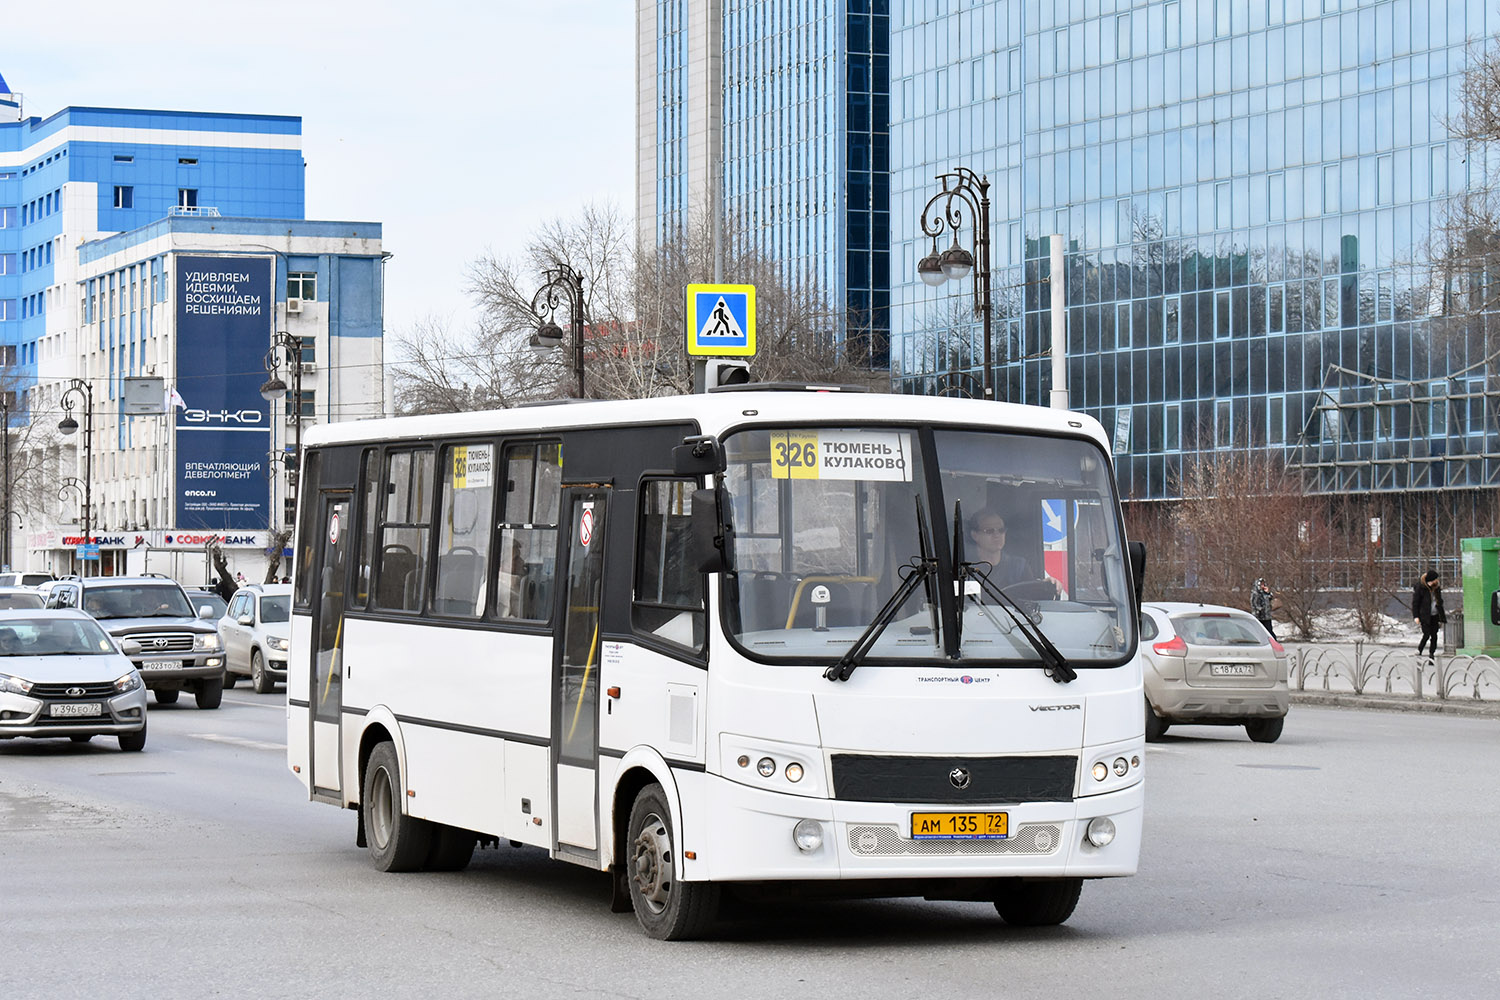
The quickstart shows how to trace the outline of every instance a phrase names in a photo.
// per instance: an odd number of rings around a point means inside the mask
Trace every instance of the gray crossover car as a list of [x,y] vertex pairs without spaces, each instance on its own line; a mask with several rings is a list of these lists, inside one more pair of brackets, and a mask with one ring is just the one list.
[[216,709],[221,704],[224,678],[222,647],[210,607],[195,609],[182,587],[172,579],[162,576],[66,578],[44,586],[47,607],[79,607],[94,617],[120,643],[130,640],[139,644],[139,651],[131,656],[158,704],[172,704],[183,690],[193,691],[199,709]]
[[1145,663],[1144,675],[1146,735],[1149,741],[1160,739],[1171,724],[1199,724],[1244,726],[1251,741],[1272,743],[1281,736],[1289,704],[1287,653],[1256,619],[1239,609],[1201,604],[1156,602],[1142,605],[1141,649]]
[[142,751],[146,741],[146,695],[141,675],[116,643],[92,618],[78,610],[0,610],[0,740],[22,737],[39,738],[66,738],[83,743],[98,735],[116,736],[122,751]]

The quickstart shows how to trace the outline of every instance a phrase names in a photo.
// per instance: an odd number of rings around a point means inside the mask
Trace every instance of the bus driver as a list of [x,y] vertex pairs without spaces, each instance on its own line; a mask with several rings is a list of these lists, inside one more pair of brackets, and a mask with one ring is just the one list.
[[994,508],[984,508],[970,520],[968,533],[974,551],[968,555],[969,561],[988,563],[991,567],[988,577],[994,584],[1003,587],[1026,581],[1037,580],[1038,576],[1024,557],[1004,551],[1006,544],[1006,523],[1004,517]]

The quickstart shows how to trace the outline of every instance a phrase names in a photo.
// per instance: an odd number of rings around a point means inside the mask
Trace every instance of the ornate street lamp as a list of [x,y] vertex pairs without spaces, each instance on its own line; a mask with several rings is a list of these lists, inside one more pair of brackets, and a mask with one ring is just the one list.
[[297,495],[297,471],[300,467],[301,451],[302,393],[301,386],[302,364],[302,339],[280,330],[273,335],[271,345],[265,357],[265,368],[269,379],[260,387],[260,394],[268,403],[281,399],[288,395],[288,386],[277,374],[282,363],[287,364],[292,383],[289,413],[294,414],[293,431],[293,451],[287,458],[287,487],[283,513],[284,525],[291,527]]
[[553,318],[565,294],[568,300],[573,353],[573,366],[577,384],[576,393],[578,398],[585,398],[583,334],[584,277],[566,263],[544,272],[544,283],[533,298],[531,305],[533,314],[544,321],[530,339],[530,347],[542,354],[562,346],[563,332],[556,324]]
[[[60,402],[66,414],[57,427],[63,435],[70,436],[78,431],[79,423],[73,416],[73,409],[78,401],[82,400],[84,420],[83,426],[84,468],[82,483],[76,478],[70,478],[63,481],[59,490],[59,499],[64,499],[67,490],[71,489],[78,492],[83,502],[82,515],[84,545],[92,544],[91,482],[92,478],[91,464],[93,427],[92,412],[92,389],[88,382],[79,378],[74,378],[69,381]],[[86,569],[88,560],[81,560],[84,564],[82,568]]]
[[[975,313],[983,318],[983,367],[981,381],[983,399],[993,400],[991,329],[992,325],[989,204],[987,179],[964,167],[957,167],[936,177],[942,182],[942,190],[930,198],[922,213],[920,222],[923,233],[932,239],[932,252],[920,260],[917,266],[918,275],[925,284],[935,288],[948,280],[961,280],[974,272]],[[966,209],[974,229],[974,253],[958,245],[958,235]],[[938,239],[946,230],[952,233],[952,245],[941,252],[938,248]]]

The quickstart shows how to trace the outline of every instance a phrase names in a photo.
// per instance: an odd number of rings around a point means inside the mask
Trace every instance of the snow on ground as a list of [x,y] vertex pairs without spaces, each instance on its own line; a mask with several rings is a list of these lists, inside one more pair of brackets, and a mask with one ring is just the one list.
[[[1334,642],[1374,641],[1384,644],[1416,643],[1421,635],[1420,629],[1413,620],[1395,618],[1385,615],[1379,616],[1379,624],[1373,636],[1364,632],[1354,611],[1346,608],[1335,608],[1315,615],[1313,619],[1314,632],[1313,641]],[[1295,639],[1299,638],[1295,628],[1279,614],[1276,621],[1278,636],[1288,635]]]

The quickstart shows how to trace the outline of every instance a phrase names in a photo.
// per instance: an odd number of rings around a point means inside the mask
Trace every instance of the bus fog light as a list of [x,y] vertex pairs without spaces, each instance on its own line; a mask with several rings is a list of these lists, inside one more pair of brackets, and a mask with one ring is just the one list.
[[784,773],[788,781],[794,783],[800,782],[804,774],[804,768],[799,764],[794,762],[787,765]]
[[1123,757],[1119,757],[1114,762],[1114,771],[1117,776],[1124,776],[1127,772],[1129,766],[1127,760]]
[[819,849],[823,842],[823,829],[820,822],[809,819],[803,819],[796,824],[793,831],[793,839],[798,849],[805,853],[810,853]]
[[1109,769],[1107,765],[1102,761],[1094,764],[1092,768],[1092,775],[1096,781],[1103,781],[1108,777]]
[[1098,848],[1106,846],[1112,842],[1116,834],[1116,826],[1109,817],[1096,817],[1088,823],[1086,835],[1089,843]]
[[758,773],[764,777],[769,777],[775,774],[776,768],[775,761],[769,757],[763,757],[758,761],[757,766]]

